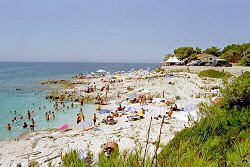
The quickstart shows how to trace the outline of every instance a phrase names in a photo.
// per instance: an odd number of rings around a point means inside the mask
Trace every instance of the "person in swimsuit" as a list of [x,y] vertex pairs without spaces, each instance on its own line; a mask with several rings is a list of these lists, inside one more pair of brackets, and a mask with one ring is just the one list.
[[23,127],[23,128],[27,128],[28,126],[26,122],[24,122]]

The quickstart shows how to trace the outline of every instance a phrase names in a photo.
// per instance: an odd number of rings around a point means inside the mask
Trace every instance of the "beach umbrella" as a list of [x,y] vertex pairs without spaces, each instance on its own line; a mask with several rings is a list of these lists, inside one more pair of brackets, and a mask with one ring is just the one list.
[[128,107],[124,109],[127,111],[135,111],[137,110],[133,107]]
[[133,91],[129,91],[128,94],[135,94],[135,92]]
[[130,98],[137,97],[137,94],[133,93],[134,94],[128,94],[129,99]]
[[88,129],[92,128],[92,126],[93,124],[89,122],[85,121],[81,122],[77,125],[79,129]]
[[110,110],[105,109],[101,109],[99,112],[99,114],[111,113],[110,112]]
[[117,78],[121,78],[121,76],[117,76],[119,75],[113,77]]
[[105,70],[101,69],[96,71],[98,73],[102,73],[107,72]]
[[173,78],[173,76],[168,75],[164,76],[168,78]]
[[195,111],[196,106],[192,103],[189,104],[184,107],[184,111],[189,112],[193,111],[194,109]]

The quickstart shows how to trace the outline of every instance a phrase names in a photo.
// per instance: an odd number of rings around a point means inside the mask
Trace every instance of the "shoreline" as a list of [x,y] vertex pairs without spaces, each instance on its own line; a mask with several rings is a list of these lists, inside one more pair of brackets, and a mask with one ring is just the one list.
[[[209,97],[218,96],[219,94],[218,88],[223,85],[222,79],[210,79],[204,80],[198,77],[196,73],[180,72],[171,72],[174,77],[165,77],[166,74],[151,72],[148,77],[142,78],[147,75],[147,71],[135,72],[121,74],[120,77],[113,80],[124,80],[121,82],[110,83],[110,89],[106,96],[107,105],[102,105],[101,108],[109,110],[114,113],[118,103],[122,102],[122,106],[133,107],[139,110],[143,107],[149,111],[144,114],[144,119],[133,122],[127,121],[131,113],[126,112],[127,115],[115,118],[118,122],[114,125],[107,125],[103,124],[95,129],[84,132],[80,132],[77,126],[67,131],[62,131],[54,129],[31,132],[23,134],[16,139],[12,139],[0,140],[0,164],[7,166],[21,163],[25,166],[31,161],[36,161],[42,166],[47,166],[48,162],[44,163],[47,158],[67,153],[71,149],[78,149],[84,151],[91,151],[95,157],[102,151],[102,145],[109,141],[114,141],[118,143],[120,152],[138,146],[138,144],[145,145],[146,133],[151,117],[155,117],[159,115],[165,115],[169,108],[165,106],[160,106],[160,102],[163,98],[177,104],[179,108],[184,108],[191,103],[196,106],[201,102],[210,102]],[[174,111],[172,116],[166,120],[163,127],[161,145],[167,144],[177,133],[183,129],[191,126],[188,120],[188,112],[182,111]],[[78,84],[73,84],[75,93],[73,96],[87,96],[96,101],[96,95],[102,93],[102,98],[105,98],[105,92],[101,92],[101,88],[109,82],[105,82],[101,79],[109,79],[116,75],[108,75],[104,77],[92,78],[86,79],[87,83],[96,83],[96,92],[88,93],[84,92],[86,85]],[[131,90],[137,94],[142,94],[142,90],[148,90],[153,99],[152,103],[142,106],[138,103],[130,105],[128,95]],[[157,140],[161,119],[153,119],[152,124],[152,132],[150,135],[149,154],[155,147],[154,142]],[[60,157],[51,160],[52,165],[59,166],[62,162]],[[109,114],[99,114],[98,111],[93,111],[97,114],[98,122]],[[195,119],[199,119],[196,109],[189,112]],[[24,154],[28,154],[32,155],[28,159]],[[119,91],[121,97],[116,98]],[[39,154],[33,155],[36,152],[40,152]],[[65,91],[64,88],[58,91]],[[30,141],[25,139],[30,137]]]

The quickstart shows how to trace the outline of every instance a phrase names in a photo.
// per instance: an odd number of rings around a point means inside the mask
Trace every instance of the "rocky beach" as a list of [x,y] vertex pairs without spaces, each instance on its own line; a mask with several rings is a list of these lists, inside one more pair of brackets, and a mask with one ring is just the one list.
[[[0,141],[0,166],[15,166],[20,163],[23,166],[28,166],[31,162],[39,164],[39,166],[48,166],[49,163],[56,166],[62,165],[62,161],[61,156],[70,151],[76,149],[85,152],[91,151],[96,159],[98,159],[98,154],[102,152],[104,143],[112,141],[117,143],[121,152],[125,150],[132,151],[136,148],[141,147],[145,147],[146,143],[148,129],[151,121],[151,132],[149,135],[149,149],[148,153],[151,157],[154,154],[155,146],[159,133],[162,119],[165,116],[161,134],[161,145],[165,145],[174,137],[176,133],[187,127],[192,126],[193,121],[199,120],[198,107],[199,102],[209,102],[214,100],[220,96],[219,88],[223,85],[224,81],[222,79],[208,78],[202,78],[197,75],[198,70],[194,69],[180,69],[176,65],[176,68],[173,67],[158,71],[154,70],[152,71],[142,70],[125,73],[108,74],[104,75],[82,75],[74,76],[71,80],[49,81],[42,82],[42,84],[49,84],[56,85],[57,89],[52,91],[46,98],[52,99],[59,104],[59,110],[64,107],[59,102],[64,100],[74,101],[74,104],[81,108],[81,102],[88,103],[94,103],[102,109],[108,109],[111,113],[101,114],[97,111],[91,111],[96,114],[98,125],[84,131],[76,125],[67,128],[63,130],[53,129],[42,131],[29,132],[17,138]],[[123,111],[118,111],[118,117],[113,117],[117,123],[113,125],[106,124],[101,122],[112,113],[115,113],[120,104],[124,107]],[[249,71],[249,68],[227,67],[229,68],[213,68],[217,70],[226,70],[232,74],[232,78],[242,73],[242,70]],[[144,112],[142,119],[131,120],[131,117],[138,116],[138,112],[143,108]],[[174,111],[170,116],[166,113],[170,111],[173,104],[178,106],[179,111]],[[146,98],[143,104],[132,100],[137,99],[141,99],[141,96]],[[134,111],[130,111],[129,107],[134,109]],[[84,120],[88,122],[92,122],[92,120]],[[161,147],[158,151],[160,153]]]

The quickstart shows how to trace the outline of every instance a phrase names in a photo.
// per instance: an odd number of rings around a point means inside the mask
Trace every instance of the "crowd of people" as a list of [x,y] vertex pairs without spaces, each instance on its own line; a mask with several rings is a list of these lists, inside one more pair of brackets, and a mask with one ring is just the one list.
[[[31,121],[30,128],[31,131],[34,131],[35,127],[35,121],[32,117],[31,119],[32,114],[36,113],[35,112],[33,109],[31,113],[28,109],[27,113],[27,117],[22,116],[24,115],[19,114],[19,119],[17,119],[17,116],[15,116],[12,120],[12,124],[17,123],[20,121],[24,121],[22,128],[24,129],[28,127],[28,125],[25,121],[26,117],[27,119],[27,121]],[[7,127],[5,127],[9,130],[13,129],[12,128],[11,123],[8,123]],[[11,110],[10,112],[11,114],[15,114],[16,115],[17,113],[16,111],[12,112]]]

